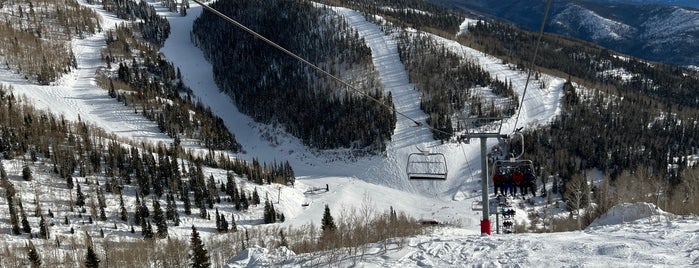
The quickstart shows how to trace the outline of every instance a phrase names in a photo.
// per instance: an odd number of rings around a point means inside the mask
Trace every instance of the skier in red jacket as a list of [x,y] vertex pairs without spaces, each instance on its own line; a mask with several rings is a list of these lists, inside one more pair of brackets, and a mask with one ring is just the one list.
[[[517,191],[517,188],[520,188],[524,185],[523,184],[524,178],[524,174],[518,169],[512,173],[512,180],[514,184],[514,190],[513,197],[516,193]],[[521,189],[520,189],[520,193],[521,191]]]
[[493,177],[494,193],[497,197],[498,193],[498,192],[502,195],[503,195],[505,190],[504,187],[505,179],[505,175],[499,170],[498,170]]

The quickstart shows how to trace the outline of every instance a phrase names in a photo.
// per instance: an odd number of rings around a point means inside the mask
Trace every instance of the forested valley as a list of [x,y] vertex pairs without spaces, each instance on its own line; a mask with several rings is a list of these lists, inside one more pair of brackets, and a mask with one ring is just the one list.
[[[228,93],[242,112],[263,123],[281,125],[286,131],[299,138],[308,146],[319,149],[348,148],[373,154],[382,152],[393,132],[396,120],[390,93],[385,95],[371,61],[371,52],[362,39],[329,9],[316,6],[308,2],[264,0],[253,3],[245,1],[236,0],[212,3],[213,7],[292,52],[353,85],[362,95],[325,76],[238,28],[232,27],[227,22],[213,14],[206,12],[194,22],[193,38],[213,66],[215,78],[221,90]],[[368,96],[380,102],[372,101]]]
[[[268,194],[257,190],[272,183],[293,187],[296,175],[288,161],[268,163],[230,159],[225,152],[243,152],[230,130],[183,85],[181,73],[158,52],[170,30],[167,20],[157,16],[154,8],[142,2],[106,0],[98,3],[118,17],[134,21],[103,32],[108,43],[101,56],[107,67],[99,71],[98,82],[112,98],[154,122],[175,141],[171,144],[153,144],[124,140],[82,121],[73,122],[35,108],[9,86],[0,84],[0,182],[12,235],[40,239],[44,265],[72,264],[78,267],[97,250],[105,265],[137,266],[146,262],[175,267],[189,265],[187,243],[171,237],[172,229],[182,224],[180,211],[197,220],[217,223],[214,231],[222,235],[207,247],[221,260],[255,243],[272,247],[288,246],[298,253],[335,248],[357,252],[363,244],[398,236],[419,234],[423,230],[411,219],[391,209],[373,219],[357,216],[336,222],[324,215],[322,227],[304,226],[302,230],[276,228],[240,231],[232,214],[264,205],[263,223],[283,222],[286,216],[275,209]],[[563,194],[582,178],[587,169],[600,169],[610,179],[592,190],[597,214],[619,201],[658,201],[660,195],[670,197],[662,209],[680,214],[699,213],[698,169],[687,165],[686,155],[696,154],[699,141],[699,101],[697,97],[698,74],[690,70],[623,57],[598,47],[546,34],[535,66],[529,66],[536,44],[535,34],[492,21],[472,25],[467,33],[456,36],[462,17],[450,11],[428,5],[423,1],[327,1],[320,2],[348,6],[385,17],[390,24],[413,27],[461,42],[494,55],[520,69],[567,77],[561,115],[549,125],[525,128],[525,158],[534,160],[542,179],[554,178],[554,192]],[[320,74],[207,12],[195,23],[192,37],[214,66],[217,84],[232,97],[238,108],[263,123],[280,125],[311,147],[319,149],[348,148],[373,154],[384,151],[396,124],[391,97],[379,83],[365,42],[330,10],[307,2],[262,0],[256,1],[217,1],[213,6],[352,84],[366,94],[383,102],[384,107]],[[491,76],[476,65],[433,43],[433,38],[401,32],[395,35],[403,63],[421,96],[421,107],[427,114],[436,139],[448,140],[463,128],[456,117],[462,109],[469,116],[513,115],[520,101],[508,80]],[[0,1],[0,5],[17,5],[12,21],[0,25],[0,45],[5,66],[40,84],[50,84],[76,65],[67,41],[72,37],[96,33],[102,29],[94,13],[73,1]],[[3,249],[3,266],[26,266],[37,251],[30,244]],[[479,87],[489,87],[502,101],[487,101],[470,92]],[[200,140],[204,154],[182,148],[182,138]],[[163,1],[170,11],[187,14],[186,5]],[[21,165],[21,175],[8,175],[2,163]],[[109,240],[111,232],[134,237],[139,241]],[[210,168],[220,168],[226,173],[214,179]],[[42,36],[64,36],[51,44]],[[46,200],[44,190],[58,200]],[[48,31],[47,24],[64,25]],[[1,28],[19,24],[19,29]],[[401,31],[387,26],[386,32]]]

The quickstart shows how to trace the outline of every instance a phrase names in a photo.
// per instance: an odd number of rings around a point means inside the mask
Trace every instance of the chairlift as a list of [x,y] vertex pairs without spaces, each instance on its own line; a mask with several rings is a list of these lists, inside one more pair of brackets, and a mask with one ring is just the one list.
[[412,153],[408,156],[408,160],[406,170],[409,180],[447,180],[447,170],[446,157],[441,153],[433,153],[423,150],[419,150],[422,152],[416,153]]

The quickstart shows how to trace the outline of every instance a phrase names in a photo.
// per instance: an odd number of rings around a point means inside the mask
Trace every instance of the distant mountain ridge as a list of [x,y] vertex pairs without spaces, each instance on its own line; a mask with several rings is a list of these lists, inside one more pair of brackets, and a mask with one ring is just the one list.
[[[616,51],[644,59],[682,66],[699,65],[699,45],[695,40],[699,39],[699,10],[691,7],[681,7],[680,5],[699,7],[699,1],[663,0],[640,1],[636,0],[587,0],[585,1],[554,1],[547,21],[546,31],[589,41]],[[461,11],[472,12],[488,17],[506,21],[531,30],[538,29],[543,15],[545,1],[515,0],[429,0],[434,3],[448,6]]]
[[693,0],[588,0],[586,1],[594,2],[616,4],[620,4],[618,3],[624,4],[647,5],[656,5],[675,6],[679,6],[697,8],[699,9],[699,1]]

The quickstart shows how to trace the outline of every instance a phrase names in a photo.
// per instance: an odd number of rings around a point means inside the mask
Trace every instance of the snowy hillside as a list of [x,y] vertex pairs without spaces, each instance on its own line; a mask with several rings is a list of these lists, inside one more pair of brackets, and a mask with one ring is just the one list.
[[[428,234],[405,238],[398,238],[363,246],[361,255],[346,256],[344,250],[297,255],[286,248],[270,249],[262,245],[254,245],[235,256],[217,256],[219,260],[229,260],[226,267],[288,266],[392,267],[535,266],[684,266],[699,265],[699,237],[695,236],[699,221],[695,218],[681,218],[666,214],[648,205],[630,205],[612,211],[592,227],[578,232],[481,236],[479,227],[481,215],[473,206],[481,198],[480,144],[475,139],[469,144],[443,143],[434,140],[429,129],[417,127],[407,118],[399,117],[394,134],[384,156],[355,156],[351,150],[318,151],[306,148],[298,139],[273,126],[257,123],[237,110],[228,96],[219,91],[213,78],[211,66],[190,39],[192,23],[204,10],[193,2],[186,16],[168,12],[156,1],[148,1],[170,22],[172,31],[160,52],[181,70],[184,84],[191,88],[195,97],[211,108],[234,134],[245,151],[229,157],[268,162],[289,160],[298,179],[293,187],[274,185],[258,186],[262,195],[277,201],[276,208],[286,216],[286,221],[267,225],[282,229],[320,223],[325,205],[343,212],[369,207],[373,214],[391,207],[416,219],[435,220],[449,225],[430,228]],[[29,83],[19,75],[3,68],[0,72],[0,81],[14,86],[14,93],[25,96],[38,107],[72,120],[89,122],[121,138],[152,144],[173,142],[155,124],[108,96],[106,90],[97,87],[94,78],[96,71],[105,67],[101,60],[100,50],[105,44],[104,34],[98,34],[74,40],[72,46],[79,67],[49,86],[40,86]],[[384,33],[379,26],[368,22],[363,13],[345,8],[332,7],[333,11],[357,31],[371,50],[373,63],[386,90],[391,92],[396,109],[403,114],[424,123],[427,117],[420,109],[420,96],[414,88],[399,57],[395,37]],[[507,134],[519,127],[532,128],[546,124],[559,114],[565,79],[544,74],[529,83],[520,117],[507,119],[502,125],[502,133]],[[35,167],[38,175],[34,182],[21,181],[21,161],[5,161],[11,179],[18,182],[20,191],[39,184],[41,191],[24,195],[25,203],[35,199],[44,207],[61,209],[60,216],[68,215],[69,189],[53,189],[48,164],[38,163]],[[467,60],[476,62],[494,78],[510,80],[519,96],[523,95],[528,74],[499,59],[442,37],[428,35]],[[449,173],[446,181],[409,181],[405,170],[409,154],[417,151],[416,146],[446,155]],[[110,221],[89,225],[85,221],[63,224],[55,219],[54,236],[70,239],[74,225],[80,231],[97,233],[106,230],[103,240],[112,243],[141,239],[139,235],[128,233],[128,223],[116,222],[110,214]],[[206,242],[216,242],[222,247],[231,242],[224,235],[217,236],[213,221],[192,216],[183,217],[182,225],[171,229],[170,237],[187,239],[192,225],[199,227]],[[226,216],[235,218],[240,229],[251,230],[261,225],[262,205],[243,212],[224,202],[217,206]],[[518,209],[517,224],[531,224],[526,214],[549,205],[543,197],[533,201],[537,208]],[[102,10],[101,6],[81,3],[97,11],[102,18],[103,31],[122,21]],[[205,167],[204,173],[218,184],[226,181],[226,170]],[[27,236],[10,236],[5,233],[1,237],[9,244],[21,247]],[[236,177],[244,189],[258,191],[257,186]],[[194,141],[183,143],[185,149],[197,150],[201,149]],[[491,88],[479,88],[480,96],[493,97]],[[88,180],[107,180],[101,176],[79,179],[86,186]],[[621,25],[609,22],[605,29],[626,29]],[[132,206],[135,198],[127,195],[125,202]],[[9,225],[2,221],[0,228],[9,231]],[[118,206],[114,197],[109,207]],[[143,264],[154,268],[162,264]],[[627,211],[640,211],[630,216]],[[488,140],[489,147],[497,141]]]
[[[695,41],[699,34],[699,30],[696,26],[699,17],[696,12],[699,2],[690,0],[650,0],[587,0],[583,1],[552,1],[548,19],[546,25],[546,31],[588,41],[615,51],[643,59],[683,66],[699,65],[699,56]],[[431,0],[431,2],[462,11],[472,11],[484,17],[494,17],[530,30],[539,30],[546,1],[512,0]]]
[[583,31],[582,35],[585,35],[595,41],[601,41],[605,39],[619,40],[626,39],[635,34],[636,30],[635,28],[626,24],[603,17],[591,10],[586,9],[578,5],[571,4],[551,18],[551,23],[556,24],[560,27],[568,29],[569,32]]
[[[436,228],[433,234],[389,241],[366,246],[366,253],[361,256],[347,256],[341,251],[297,255],[284,249],[271,250],[257,247],[245,250],[229,261],[226,267],[248,267],[271,266],[291,267],[320,266],[330,265],[336,267],[604,267],[687,267],[699,265],[699,238],[696,233],[699,226],[696,218],[682,218],[667,214],[648,204],[625,205],[615,208],[598,221],[603,223],[583,231],[559,233],[525,234],[482,237],[457,228]],[[624,211],[629,215],[626,219],[619,211]],[[630,211],[645,212],[631,215]]]

